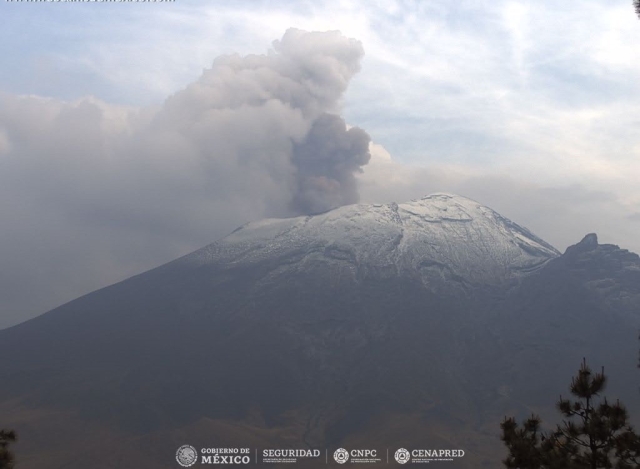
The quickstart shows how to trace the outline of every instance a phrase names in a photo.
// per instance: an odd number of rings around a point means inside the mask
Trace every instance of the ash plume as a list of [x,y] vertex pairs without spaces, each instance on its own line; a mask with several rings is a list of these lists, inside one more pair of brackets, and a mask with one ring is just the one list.
[[0,248],[4,266],[0,290],[8,322],[46,310],[92,289],[136,273],[208,243],[248,221],[262,218],[316,213],[359,200],[355,175],[369,160],[369,136],[359,128],[348,128],[339,115],[341,100],[352,77],[358,72],[364,51],[359,41],[344,37],[340,32],[307,32],[290,28],[266,55],[221,55],[198,79],[154,108],[134,108],[114,105],[90,96],[74,101],[0,93],[0,198],[16,202],[2,205],[3,230],[0,234]]

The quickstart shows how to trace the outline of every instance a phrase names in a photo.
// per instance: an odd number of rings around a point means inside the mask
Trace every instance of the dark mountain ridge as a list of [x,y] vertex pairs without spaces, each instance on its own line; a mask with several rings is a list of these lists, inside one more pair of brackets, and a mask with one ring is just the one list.
[[525,416],[535,411],[555,420],[553,404],[585,355],[593,365],[606,365],[613,395],[621,397],[637,415],[636,337],[640,319],[640,258],[613,245],[600,245],[593,233],[561,255],[543,240],[484,206],[459,196],[437,194],[405,204],[347,206],[318,216],[251,223],[215,243],[178,260],[80,298],[35,319],[0,332],[0,354],[11,357],[0,365],[0,422],[17,428],[25,467],[116,467],[123,458],[142,467],[176,467],[172,454],[183,441],[219,446],[290,447],[352,445],[461,447],[468,453],[459,467],[497,467],[501,456],[498,423],[506,413]]

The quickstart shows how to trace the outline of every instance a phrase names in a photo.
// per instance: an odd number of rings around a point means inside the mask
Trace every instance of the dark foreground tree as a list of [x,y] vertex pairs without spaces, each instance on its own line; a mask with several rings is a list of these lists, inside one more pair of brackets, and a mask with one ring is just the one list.
[[10,452],[8,447],[10,443],[15,442],[16,438],[16,435],[14,431],[0,430],[0,469],[10,469],[14,467],[14,455]]
[[633,4],[634,4],[636,14],[640,19],[640,0],[634,0]]
[[541,432],[539,417],[533,415],[519,426],[513,418],[505,418],[501,425],[502,433],[501,439],[507,446],[509,453],[503,464],[510,469],[588,469],[609,468],[624,469],[640,467],[640,438],[628,422],[628,414],[625,407],[617,401],[611,405],[601,394],[606,384],[606,377],[604,371],[594,374],[584,360],[577,374],[572,380],[569,390],[576,400],[560,398],[556,405],[564,418],[553,432]]

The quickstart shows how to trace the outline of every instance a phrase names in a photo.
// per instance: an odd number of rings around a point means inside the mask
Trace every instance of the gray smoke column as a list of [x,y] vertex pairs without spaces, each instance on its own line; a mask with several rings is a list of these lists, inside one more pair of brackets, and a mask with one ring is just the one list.
[[370,158],[369,148],[370,136],[363,130],[356,127],[347,130],[345,121],[337,115],[323,114],[313,122],[311,129],[302,143],[294,146],[293,161],[297,169],[297,186],[293,201],[293,209],[299,213],[313,214],[326,211],[339,206],[357,202],[358,198],[357,184],[354,174],[361,171],[361,167],[367,164]]

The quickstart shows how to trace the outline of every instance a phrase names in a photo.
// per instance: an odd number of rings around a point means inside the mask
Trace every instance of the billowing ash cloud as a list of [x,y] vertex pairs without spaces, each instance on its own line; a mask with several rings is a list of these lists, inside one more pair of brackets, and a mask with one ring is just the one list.
[[[274,53],[267,55],[219,57],[198,81],[170,98],[151,124],[151,133],[186,142],[195,147],[209,177],[219,187],[225,187],[222,196],[236,192],[228,184],[247,190],[255,190],[256,179],[262,180],[267,200],[274,201],[266,211],[278,215],[307,214],[328,210],[358,200],[354,174],[369,161],[369,136],[359,128],[347,129],[344,120],[330,112],[337,112],[340,99],[350,79],[359,69],[359,62],[363,54],[360,43],[345,38],[337,32],[309,33],[290,29],[281,41],[274,41]],[[288,199],[286,206],[279,202]]]
[[[339,101],[350,79],[359,69],[359,62],[363,54],[360,43],[345,38],[337,32],[309,33],[290,29],[281,41],[274,41],[274,53],[269,55],[227,56],[216,59],[212,68],[204,73],[200,80],[170,98],[151,124],[151,132],[194,145],[209,177],[219,188],[231,184],[245,190],[255,190],[255,182],[262,182],[265,198],[270,201],[267,214],[286,215],[315,213],[358,201],[354,175],[369,159],[368,146],[370,139],[365,132],[357,128],[347,130],[345,122],[337,114]],[[226,196],[235,192],[230,186],[219,195]],[[288,198],[288,204],[280,203]]]
[[352,77],[358,72],[363,52],[361,44],[336,32],[306,32],[290,28],[267,55],[221,56],[192,84],[171,96],[156,109],[134,109],[111,105],[90,97],[72,103],[39,97],[0,95],[0,191],[3,226],[0,235],[2,317],[0,326],[43,311],[80,294],[166,261],[214,240],[247,221],[267,217],[318,213],[359,199],[354,175],[369,161],[369,137],[361,128],[348,128],[339,114],[341,99]]

